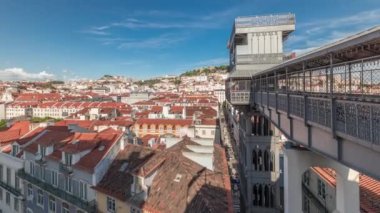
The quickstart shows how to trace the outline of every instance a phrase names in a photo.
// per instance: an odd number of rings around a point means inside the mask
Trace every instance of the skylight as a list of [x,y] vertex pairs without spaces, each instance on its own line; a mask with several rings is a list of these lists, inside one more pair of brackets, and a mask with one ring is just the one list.
[[182,177],[182,175],[181,174],[177,174],[174,180],[176,182],[180,182],[180,181]]
[[124,162],[119,169],[120,172],[124,172],[127,168],[128,166],[128,162]]

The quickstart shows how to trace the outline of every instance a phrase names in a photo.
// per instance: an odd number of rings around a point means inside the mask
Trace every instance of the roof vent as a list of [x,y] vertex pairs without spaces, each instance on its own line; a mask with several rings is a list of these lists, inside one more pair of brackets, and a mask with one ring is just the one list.
[[103,151],[105,148],[105,146],[104,145],[100,145],[98,148],[99,151]]
[[182,175],[181,174],[177,174],[174,180],[176,182],[180,182],[180,181],[182,177]]

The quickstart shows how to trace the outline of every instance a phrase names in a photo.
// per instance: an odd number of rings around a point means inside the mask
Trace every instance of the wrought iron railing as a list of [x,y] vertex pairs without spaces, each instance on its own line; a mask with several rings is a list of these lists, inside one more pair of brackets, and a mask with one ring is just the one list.
[[9,184],[5,182],[1,181],[0,182],[0,187],[1,187],[10,192],[16,197],[20,196],[21,194],[21,189],[17,189]]
[[277,111],[281,111],[288,114],[290,116],[294,116],[305,120],[306,123],[322,126],[343,137],[354,137],[370,144],[380,145],[380,103],[373,103],[361,101],[346,100],[334,98],[318,97],[303,95],[288,94],[268,92],[255,92],[255,104],[262,106],[271,108]]
[[27,173],[22,169],[17,172],[17,176],[32,184],[37,186],[45,191],[58,197],[88,212],[95,212],[96,210],[96,202],[95,200],[89,201],[85,201],[65,191],[55,187],[38,179]]
[[380,94],[380,56],[377,56],[364,59],[342,63],[310,69],[298,70],[285,73],[283,71],[257,75],[253,76],[252,84],[255,91],[280,91],[288,93],[298,93],[340,95],[365,97],[363,96],[375,97],[379,98]]
[[295,15],[293,14],[272,14],[274,15],[256,16],[239,17],[235,19],[235,26],[238,27],[252,27],[267,26],[288,25],[295,24]]

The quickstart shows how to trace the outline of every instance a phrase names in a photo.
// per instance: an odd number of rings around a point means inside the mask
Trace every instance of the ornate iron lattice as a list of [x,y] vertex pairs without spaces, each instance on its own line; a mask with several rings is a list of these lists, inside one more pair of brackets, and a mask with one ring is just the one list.
[[339,131],[345,133],[346,131],[346,118],[345,107],[344,103],[337,102],[336,105],[336,127],[337,131]]
[[372,121],[371,119],[372,125],[372,138],[374,143],[378,145],[380,145],[380,106],[376,105],[378,106],[372,106]]
[[358,129],[358,136],[359,138],[370,142],[371,140],[371,124],[370,117],[371,109],[369,105],[361,104],[357,104],[357,109]]
[[356,137],[357,135],[357,125],[356,118],[357,120],[356,105],[353,103],[345,103],[346,121],[346,133],[352,136]]

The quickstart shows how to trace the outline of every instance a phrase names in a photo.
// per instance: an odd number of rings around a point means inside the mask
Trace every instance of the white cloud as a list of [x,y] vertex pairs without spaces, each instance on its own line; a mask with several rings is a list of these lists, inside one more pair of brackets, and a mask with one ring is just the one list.
[[45,71],[42,71],[38,73],[34,73],[28,72],[21,68],[5,68],[7,69],[0,70],[0,79],[3,80],[40,80],[51,79],[55,76],[54,75]]
[[375,9],[373,10],[363,11],[352,15],[340,17],[326,19],[322,19],[306,23],[302,23],[298,25],[299,30],[297,30],[294,34],[290,36],[287,42],[288,47],[290,47],[286,49],[301,54],[312,50],[316,48],[324,45],[341,39],[358,32],[379,24],[380,16],[380,9]]

